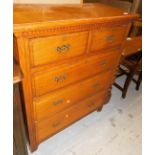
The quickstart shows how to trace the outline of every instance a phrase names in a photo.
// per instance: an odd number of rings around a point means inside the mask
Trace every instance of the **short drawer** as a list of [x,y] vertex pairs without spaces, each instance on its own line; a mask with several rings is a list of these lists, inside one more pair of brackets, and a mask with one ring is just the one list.
[[80,32],[76,33],[66,34],[61,35],[48,37],[42,38],[32,39],[30,40],[31,58],[31,65],[34,66],[51,63],[53,63],[53,62],[65,59],[70,58],[84,54],[86,50],[87,45],[88,33],[89,32]]
[[127,29],[127,26],[119,26],[115,27],[107,27],[97,30],[91,32],[92,36],[92,40],[91,44],[90,51],[97,51],[102,49],[111,47],[117,45],[121,44],[124,39],[125,41],[125,33]]
[[62,112],[59,113],[50,118],[40,122],[36,123],[38,136],[37,138],[39,142],[58,132],[69,125],[78,120],[89,113],[95,110],[104,104],[106,100],[106,96],[105,92],[101,92],[84,100]]
[[36,115],[36,120],[42,120],[50,116],[55,114],[55,113],[59,112],[68,107],[75,104],[81,100],[101,90],[107,89],[111,84],[112,74],[112,72],[108,71],[110,72],[102,73],[92,78],[90,78],[86,80],[84,80],[78,83],[54,92],[47,95],[41,96],[43,97],[38,97],[34,99],[34,103]]
[[66,65],[62,66],[62,65],[55,68],[49,69],[42,72],[36,73],[34,74],[33,79],[33,92],[34,96],[38,96],[54,90],[65,86],[74,82],[76,82],[83,79],[101,72],[104,71],[114,68],[116,68],[116,64],[117,66],[119,61],[120,55],[120,51],[116,50],[114,50],[109,52],[108,52],[105,54],[95,56],[87,58],[81,61],[73,63],[69,63]]

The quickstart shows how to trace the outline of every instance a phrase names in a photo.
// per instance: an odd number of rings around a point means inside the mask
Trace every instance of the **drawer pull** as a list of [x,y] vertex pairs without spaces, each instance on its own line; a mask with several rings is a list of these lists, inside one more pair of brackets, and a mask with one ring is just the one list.
[[67,76],[67,74],[62,74],[64,75],[57,76],[53,78],[55,80],[53,81],[60,82],[64,82],[62,81],[66,80]]
[[58,53],[62,53],[66,52],[70,49],[71,45],[69,44],[65,44],[67,45],[58,46],[56,49],[56,50]]
[[106,41],[110,42],[114,41],[115,38],[114,35],[110,35],[106,37]]
[[55,101],[54,100],[53,105],[56,106],[63,103],[64,101],[64,99],[60,99],[60,100]]
[[52,124],[53,129],[54,128],[56,128],[60,126],[61,125],[61,121],[59,121]]
[[65,118],[68,118],[70,116],[67,114],[66,113]]
[[68,100],[67,99],[66,103],[70,103],[72,101]]
[[108,61],[104,60],[100,62],[100,65],[104,65],[108,63],[106,62]]
[[93,102],[90,104],[88,104],[89,109],[90,108],[94,108],[95,107],[95,103]]
[[99,83],[95,83],[92,85],[92,89],[93,88],[95,89],[99,87]]

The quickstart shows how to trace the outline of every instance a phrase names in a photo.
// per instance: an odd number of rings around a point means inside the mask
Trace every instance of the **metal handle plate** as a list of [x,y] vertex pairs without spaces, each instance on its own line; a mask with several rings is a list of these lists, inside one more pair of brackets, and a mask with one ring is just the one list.
[[56,106],[63,103],[64,101],[64,99],[60,99],[58,100],[53,102],[53,105]]
[[92,89],[93,88],[95,89],[99,87],[99,83],[95,83],[92,85]]
[[69,44],[65,44],[61,46],[59,46],[56,48],[56,52],[60,53],[64,53],[68,51],[71,47],[71,45]]
[[106,36],[106,41],[110,42],[114,41],[115,38],[114,35],[108,35],[110,36]]
[[100,65],[104,65],[108,63],[106,62],[108,61],[104,60],[100,62]]
[[93,102],[89,104],[88,105],[89,108],[94,108],[95,107],[95,103]]
[[67,74],[65,72],[64,74],[57,76],[56,76],[52,79],[56,82],[62,82],[66,80],[67,78]]
[[53,129],[54,128],[56,128],[60,126],[61,125],[61,121],[59,121],[52,124]]

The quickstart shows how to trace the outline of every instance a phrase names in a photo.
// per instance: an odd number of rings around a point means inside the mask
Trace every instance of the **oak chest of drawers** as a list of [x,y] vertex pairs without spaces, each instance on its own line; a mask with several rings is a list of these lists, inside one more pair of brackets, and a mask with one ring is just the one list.
[[66,127],[90,113],[96,110],[100,111],[103,105],[107,103],[110,97],[112,84],[115,78],[116,70],[121,54],[121,47],[128,31],[129,26],[132,20],[136,19],[139,16],[131,14],[127,14],[120,10],[107,6],[99,4],[85,4],[81,6],[74,5],[59,6],[53,5],[14,5],[14,57],[19,63],[24,75],[22,85],[26,115],[29,138],[30,146],[32,151],[36,150],[39,143],[60,131]]

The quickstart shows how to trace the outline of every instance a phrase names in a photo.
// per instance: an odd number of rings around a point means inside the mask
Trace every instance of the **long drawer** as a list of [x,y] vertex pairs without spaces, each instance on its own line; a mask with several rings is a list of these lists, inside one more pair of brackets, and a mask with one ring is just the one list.
[[94,75],[103,71],[109,70],[117,65],[120,57],[120,51],[116,50],[108,51],[107,53],[95,56],[90,57],[85,59],[78,62],[72,63],[73,64],[69,63],[67,65],[63,66],[58,66],[54,68],[50,69],[37,73],[34,74],[32,78],[33,80],[33,92],[34,96],[38,96],[49,92],[59,88],[61,88],[67,85],[81,80],[90,76]]
[[88,37],[88,32],[76,32],[78,33],[65,34],[48,37],[39,38],[33,39],[30,40],[31,58],[31,65],[34,66],[46,64],[51,63],[65,59],[70,58],[84,54],[86,50]]
[[125,39],[125,33],[127,29],[127,25],[123,25],[125,26],[109,27],[105,27],[101,29],[95,30],[91,32],[92,36],[92,40],[90,50],[91,52],[100,50],[106,48],[107,48],[121,44]]
[[75,104],[79,101],[101,90],[106,89],[111,85],[111,79],[113,78],[112,75],[113,75],[111,71],[108,71],[95,76],[95,77],[90,78],[82,81],[78,83],[62,89],[41,97],[36,97],[38,98],[34,99],[34,103],[36,114],[36,120],[42,120],[48,117],[49,116],[53,115],[58,112],[59,112],[68,107]]
[[81,118],[87,114],[95,110],[99,107],[105,103],[106,98],[106,94],[105,92],[101,92],[97,94],[86,99],[62,112],[58,113],[58,114],[51,117],[50,118],[40,122],[36,123],[37,133],[38,134],[37,137],[38,142],[40,142],[45,139],[49,136],[54,134],[61,130],[67,126],[71,124],[77,120]]

